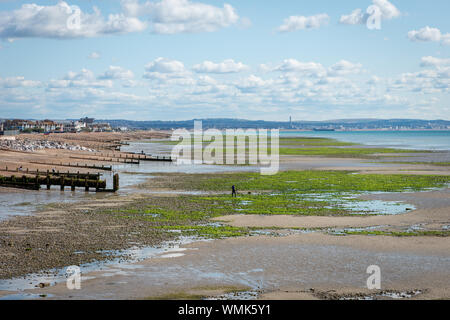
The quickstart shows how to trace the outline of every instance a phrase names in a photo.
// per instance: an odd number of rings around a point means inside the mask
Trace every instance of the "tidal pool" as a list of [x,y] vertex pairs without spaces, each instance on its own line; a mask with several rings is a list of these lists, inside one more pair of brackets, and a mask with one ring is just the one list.
[[[405,203],[401,201],[369,200],[358,199],[362,194],[344,193],[318,193],[316,194],[299,194],[298,196],[306,200],[330,202],[333,205],[328,208],[341,208],[349,211],[350,214],[383,215],[393,215],[402,214],[417,209],[413,205]],[[363,193],[365,195],[376,194],[376,192],[372,193],[369,192]]]

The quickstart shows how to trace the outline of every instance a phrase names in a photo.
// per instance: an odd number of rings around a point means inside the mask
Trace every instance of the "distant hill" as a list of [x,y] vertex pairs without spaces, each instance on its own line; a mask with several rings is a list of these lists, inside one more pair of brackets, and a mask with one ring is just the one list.
[[[361,129],[391,129],[395,130],[402,129],[450,129],[450,121],[442,120],[393,119],[384,120],[380,119],[345,119],[322,121],[297,121],[289,122],[254,120],[216,118],[218,119],[195,119],[202,121],[203,129],[214,128],[221,129],[244,128],[252,128],[259,129],[263,128],[270,129],[298,129],[302,130],[323,129],[350,130]],[[96,120],[96,122],[109,122],[112,127],[126,127],[132,129],[152,129],[167,130],[181,128],[192,129],[194,125],[194,118],[193,120],[177,121],[142,121],[120,120]]]

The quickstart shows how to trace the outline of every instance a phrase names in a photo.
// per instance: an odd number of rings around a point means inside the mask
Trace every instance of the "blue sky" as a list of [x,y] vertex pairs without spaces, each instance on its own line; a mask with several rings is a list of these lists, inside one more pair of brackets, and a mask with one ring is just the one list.
[[[300,1],[236,1],[142,0],[16,1],[0,0],[0,118],[74,118],[89,116],[105,119],[161,120],[224,117],[272,120],[319,120],[349,118],[403,118],[450,119],[450,4],[447,0],[423,1],[416,0]],[[379,22],[379,29],[369,29],[367,20]],[[374,7],[371,15],[365,14],[368,7]]]

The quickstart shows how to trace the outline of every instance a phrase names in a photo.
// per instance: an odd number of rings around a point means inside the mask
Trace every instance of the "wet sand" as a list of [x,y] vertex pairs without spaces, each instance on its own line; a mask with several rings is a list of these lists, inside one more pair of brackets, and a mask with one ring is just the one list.
[[71,265],[79,265],[87,262],[111,259],[106,252],[132,247],[136,242],[142,245],[156,245],[168,238],[167,234],[149,230],[149,224],[144,221],[138,221],[130,219],[122,219],[116,216],[104,214],[99,210],[91,210],[95,208],[122,206],[131,202],[138,201],[139,196],[120,197],[112,195],[103,199],[80,201],[74,209],[70,204],[53,204],[48,208],[44,208],[32,215],[14,217],[0,222],[0,279],[6,279],[42,271],[47,274],[53,274],[52,268],[61,268]]
[[[381,267],[383,289],[402,290],[422,289],[423,293],[417,297],[426,299],[449,298],[450,274],[449,238],[427,237],[413,237],[401,238],[386,236],[334,236],[319,231],[311,234],[292,234],[282,237],[258,236],[192,243],[168,255],[161,255],[139,262],[105,266],[100,270],[83,273],[82,291],[68,291],[63,283],[41,289],[25,290],[22,294],[45,294],[48,298],[103,299],[131,299],[163,297],[175,293],[218,295],[224,292],[220,288],[233,286],[248,289],[257,293],[260,298],[290,298],[295,299],[336,298],[340,295],[365,293],[366,267],[376,263]],[[83,209],[119,205],[149,194],[107,198],[77,204],[78,212],[62,211],[55,208],[33,216],[16,218],[0,223],[0,231],[3,242],[13,235],[21,237],[12,260],[10,251],[0,253],[2,263],[7,260],[2,278],[34,272],[43,268],[62,267],[102,258],[95,249],[127,249],[132,242],[141,242],[140,237],[125,239],[134,232],[144,230],[146,225],[125,225],[117,220],[95,215],[91,216],[80,213]],[[370,199],[401,200],[414,205],[419,209],[406,214],[393,216],[356,217],[234,216],[222,217],[218,220],[228,220],[229,224],[237,226],[294,228],[362,227],[384,225],[398,227],[421,223],[440,226],[450,223],[449,189],[442,191],[369,195]],[[282,158],[281,169],[286,170],[346,170],[379,173],[384,172],[428,174],[449,174],[447,168],[425,165],[367,164],[367,160],[300,157]],[[23,251],[29,247],[28,238],[32,234],[40,239],[37,251],[31,250],[32,263],[23,264]],[[92,252],[90,256],[73,256],[76,251]],[[7,295],[17,291],[8,289],[1,293]],[[155,239],[148,237],[146,244],[151,245]],[[65,244],[58,250],[54,250],[58,243]],[[331,289],[337,296],[326,295]],[[45,251],[47,242],[52,250]],[[210,288],[202,291],[198,288]]]
[[[288,234],[284,236],[254,236],[202,242],[195,242],[139,262],[106,265],[94,271],[83,273],[82,290],[68,290],[63,282],[50,287],[26,290],[21,293],[22,297],[38,297],[43,294],[50,299],[130,299],[202,296],[220,296],[224,292],[216,288],[231,287],[246,288],[257,297],[264,299],[335,299],[345,297],[356,297],[371,294],[365,287],[367,277],[366,268],[373,264],[379,265],[382,271],[382,289],[400,292],[415,290],[422,292],[414,298],[427,299],[441,299],[450,297],[450,238],[430,237],[353,236],[336,236],[317,231],[309,234]],[[450,208],[449,197],[450,189],[439,191],[411,193],[377,194],[369,197],[388,199],[403,199],[414,203],[419,210],[397,216],[355,217],[325,217],[325,219],[346,219],[345,226],[352,227],[378,224],[409,225],[419,222],[431,224],[449,223]],[[35,227],[11,228],[7,232],[25,235],[34,232],[59,234],[67,221],[61,220],[67,213],[56,210],[38,215],[48,223],[46,230],[42,219]],[[279,218],[280,227],[306,226],[303,218],[320,219],[309,223],[317,226],[319,221],[328,227],[338,222],[329,223],[319,217],[264,217],[258,218],[266,219]],[[117,230],[108,236],[120,234],[120,225],[117,221],[105,225],[105,230]],[[101,201],[84,203],[86,209],[106,205]],[[95,216],[83,221],[95,228],[99,227]],[[109,200],[109,205],[122,205],[125,198]],[[245,223],[249,226],[262,226],[250,220]],[[7,298],[14,291],[10,289],[4,292]],[[91,237],[91,231],[85,230],[87,236]],[[117,246],[127,247],[124,242]],[[210,288],[205,291],[198,288]],[[364,219],[380,219],[374,221]]]
[[[391,237],[369,237],[362,239],[356,236],[340,237],[321,234],[302,234],[276,238],[263,236],[246,238],[237,238],[189,244],[183,256],[171,258],[152,258],[122,269],[120,265],[98,272],[86,274],[87,280],[83,281],[81,290],[68,290],[64,283],[48,288],[34,291],[51,295],[55,298],[94,299],[107,299],[111,298],[132,299],[163,296],[176,292],[187,292],[200,287],[245,286],[258,293],[260,298],[285,298],[282,291],[292,287],[297,291],[306,291],[314,288],[323,291],[346,289],[353,294],[366,292],[367,266],[375,264],[381,267],[383,290],[420,290],[424,292],[419,298],[425,299],[446,298],[450,297],[450,258],[447,251],[449,240],[432,238],[420,239],[399,239]],[[291,299],[317,298],[316,294],[291,294]]]

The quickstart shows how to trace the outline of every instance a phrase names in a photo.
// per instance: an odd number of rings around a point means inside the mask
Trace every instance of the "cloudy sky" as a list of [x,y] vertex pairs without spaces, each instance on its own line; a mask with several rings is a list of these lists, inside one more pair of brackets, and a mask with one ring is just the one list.
[[450,2],[446,0],[348,0],[344,1],[328,0],[228,0],[114,0],[18,1],[0,0],[0,118],[45,118],[60,119],[90,116],[103,119],[166,120],[224,117],[271,120],[319,120],[349,118],[399,118],[450,119]]

